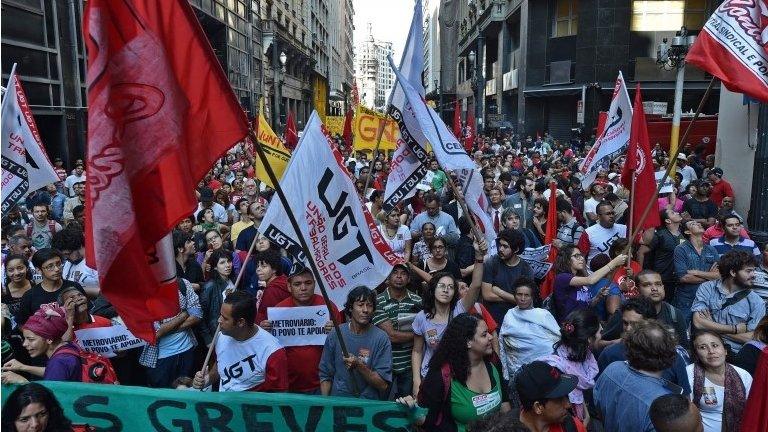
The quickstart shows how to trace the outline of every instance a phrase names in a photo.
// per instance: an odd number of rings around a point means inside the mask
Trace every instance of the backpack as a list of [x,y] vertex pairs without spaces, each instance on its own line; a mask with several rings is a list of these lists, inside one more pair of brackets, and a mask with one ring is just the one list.
[[[56,233],[56,221],[48,219],[50,220],[46,221],[48,222],[48,228],[51,235],[51,236]],[[34,222],[30,222],[30,223],[26,225],[26,232],[27,238],[31,239],[32,237],[34,227],[33,226]]]
[[81,382],[86,383],[113,384],[119,384],[116,373],[110,361],[99,354],[82,350],[78,350],[68,347],[64,347],[57,351],[57,353],[64,353],[74,355],[80,359],[81,365]]

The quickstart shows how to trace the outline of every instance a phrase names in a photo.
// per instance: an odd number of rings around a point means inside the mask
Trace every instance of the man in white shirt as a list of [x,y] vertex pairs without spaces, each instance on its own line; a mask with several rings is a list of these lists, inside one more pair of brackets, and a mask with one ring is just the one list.
[[256,305],[253,296],[244,291],[235,291],[227,295],[221,307],[219,322],[221,335],[216,339],[216,361],[212,368],[205,367],[203,371],[198,371],[194,376],[193,387],[199,389],[206,387],[215,380],[219,380],[219,391],[287,392],[288,388],[288,372],[286,352],[274,336],[254,323],[256,311]]
[[579,250],[587,257],[587,263],[591,262],[591,259],[597,255],[603,253],[607,254],[614,241],[619,238],[627,238],[627,229],[626,225],[615,223],[615,214],[613,206],[609,201],[602,201],[597,205],[596,210],[598,218],[598,223],[586,229],[579,239],[578,246]]
[[196,218],[201,211],[208,208],[212,208],[214,215],[214,220],[220,223],[226,224],[229,220],[229,216],[227,211],[221,204],[214,202],[214,194],[212,190],[206,187],[200,191],[200,202],[195,213]]
[[72,174],[65,179],[64,184],[70,197],[75,196],[74,185],[78,183],[85,182],[86,178],[83,165],[78,164],[73,171]]
[[598,216],[596,209],[599,203],[604,200],[607,193],[606,187],[598,183],[593,183],[589,189],[591,197],[588,200],[584,201],[584,215],[588,225],[591,225],[597,222]]
[[684,191],[687,186],[693,181],[699,179],[694,168],[689,165],[686,155],[680,152],[677,157],[677,170],[682,176],[681,187],[681,191]]
[[90,298],[96,298],[100,293],[98,274],[95,270],[87,266],[84,257],[85,252],[84,243],[84,234],[78,229],[68,228],[55,233],[51,242],[51,246],[61,252],[65,259],[62,274],[63,279],[76,282],[82,286],[86,294]]

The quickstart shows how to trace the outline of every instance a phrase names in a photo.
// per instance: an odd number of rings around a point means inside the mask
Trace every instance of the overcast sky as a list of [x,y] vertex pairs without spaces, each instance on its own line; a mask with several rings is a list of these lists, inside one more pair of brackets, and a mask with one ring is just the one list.
[[367,23],[372,22],[373,34],[376,39],[393,42],[394,55],[393,59],[398,62],[404,46],[412,17],[414,0],[352,0],[355,9],[354,22],[355,27],[354,40],[355,46],[367,37]]

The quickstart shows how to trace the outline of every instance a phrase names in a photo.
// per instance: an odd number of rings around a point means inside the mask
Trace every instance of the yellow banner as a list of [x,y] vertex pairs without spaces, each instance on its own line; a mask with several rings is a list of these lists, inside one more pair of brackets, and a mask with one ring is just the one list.
[[315,75],[313,80],[314,84],[313,89],[314,93],[313,97],[314,101],[314,108],[318,113],[320,117],[321,121],[325,122],[326,118],[327,96],[328,92],[328,88],[326,80],[321,76]]
[[356,150],[374,150],[376,146],[378,129],[383,122],[385,125],[379,148],[382,150],[394,150],[397,146],[397,142],[398,134],[396,122],[387,119],[385,115],[369,109],[361,105],[358,105],[353,123],[353,131],[354,137],[353,148]]
[[325,123],[326,127],[332,136],[339,135],[343,135],[343,131],[345,118],[344,116],[326,116]]
[[[257,145],[261,145],[266,156],[267,162],[272,168],[277,179],[281,179],[291,155],[290,151],[284,145],[268,124],[264,116],[264,107],[262,98],[260,105],[257,134],[258,141]],[[256,177],[267,185],[272,188],[274,187],[267,174],[262,161],[258,153],[255,154],[256,164]]]

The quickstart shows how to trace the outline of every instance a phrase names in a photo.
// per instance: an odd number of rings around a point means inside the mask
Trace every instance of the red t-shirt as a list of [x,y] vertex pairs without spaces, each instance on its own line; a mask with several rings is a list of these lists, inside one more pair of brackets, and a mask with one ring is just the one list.
[[276,306],[280,302],[290,297],[290,293],[287,287],[287,275],[280,275],[267,284],[259,301],[257,306],[256,325],[267,319],[267,308]]
[[[287,358],[289,389],[290,392],[307,392],[315,390],[319,388],[320,384],[318,368],[322,356],[323,346],[317,345],[312,345],[308,346],[295,346],[285,347]],[[297,306],[292,296],[275,305],[275,307],[297,307]],[[311,301],[310,306],[321,306],[325,304],[323,296],[315,294]],[[337,323],[342,323],[342,317],[340,313],[334,305],[332,305],[332,311]]]

